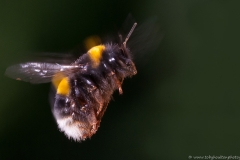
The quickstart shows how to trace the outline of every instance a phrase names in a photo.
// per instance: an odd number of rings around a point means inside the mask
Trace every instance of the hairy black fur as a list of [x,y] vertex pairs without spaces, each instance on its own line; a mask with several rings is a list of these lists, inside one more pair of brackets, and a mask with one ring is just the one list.
[[114,91],[118,89],[121,95],[122,92],[121,85],[125,77],[128,77],[136,74],[137,72],[134,64],[131,57],[128,49],[124,45],[112,44],[105,44],[105,50],[103,51],[100,63],[97,67],[93,67],[88,53],[84,54],[76,61],[75,61],[74,65],[78,64],[84,65],[84,69],[80,69],[74,73],[68,76],[71,89],[69,96],[56,95],[55,103],[52,109],[56,119],[70,117],[73,119],[73,123],[79,122],[81,128],[84,133],[84,135],[79,139],[83,140],[86,138],[90,138],[97,130],[100,124],[101,119],[106,109],[109,102]]

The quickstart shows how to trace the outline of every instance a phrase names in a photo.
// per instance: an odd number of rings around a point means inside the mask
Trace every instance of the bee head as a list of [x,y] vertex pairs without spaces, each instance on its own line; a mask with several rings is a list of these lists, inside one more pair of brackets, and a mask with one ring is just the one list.
[[129,75],[135,75],[137,72],[134,62],[133,63],[132,58],[129,50],[123,45],[122,45],[120,49],[120,63],[123,68],[129,72]]
[[[134,23],[126,38],[125,37],[125,41],[121,44],[121,50],[120,48],[121,55],[123,59],[122,60],[124,64],[126,69],[130,72],[130,75],[135,75],[137,72],[135,65],[132,60],[130,53],[131,52],[127,49],[126,44],[128,40],[133,32],[137,24],[138,23]],[[120,35],[120,40],[122,40],[122,38]]]

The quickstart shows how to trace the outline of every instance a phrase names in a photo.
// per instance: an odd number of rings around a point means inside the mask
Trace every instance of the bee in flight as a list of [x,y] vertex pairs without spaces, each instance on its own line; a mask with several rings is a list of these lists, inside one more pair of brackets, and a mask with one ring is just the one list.
[[73,139],[76,141],[81,141],[91,137],[98,129],[102,118],[114,91],[117,90],[122,94],[122,90],[121,86],[123,82],[124,78],[134,76],[137,72],[137,71],[129,50],[126,46],[127,41],[138,23],[135,23],[124,41],[120,38],[120,44],[105,44],[92,47],[88,52],[79,57],[76,61],[69,65],[65,65],[43,62],[32,62],[22,63],[8,67],[6,71],[6,75],[17,80],[20,80],[32,83],[41,83],[52,82],[56,93],[55,97],[55,101],[52,107],[52,112],[55,118],[59,128],[69,139]]

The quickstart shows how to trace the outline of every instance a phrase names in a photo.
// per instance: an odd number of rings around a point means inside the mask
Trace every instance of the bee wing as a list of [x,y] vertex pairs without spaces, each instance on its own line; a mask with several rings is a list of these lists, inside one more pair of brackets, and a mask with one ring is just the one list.
[[[157,17],[152,17],[141,23],[139,23],[128,40],[127,45],[130,49],[133,55],[134,62],[141,65],[145,65],[146,63],[150,58],[154,52],[158,47],[160,43],[163,38],[163,33],[161,33],[160,28],[160,27],[157,21]],[[135,20],[131,14],[129,14],[126,20],[123,25],[122,30],[126,32],[124,33],[129,33],[125,31],[129,31],[133,25],[136,21]]]
[[38,83],[46,83],[51,81],[53,76],[57,73],[60,72],[64,72],[65,75],[68,75],[73,70],[82,67],[78,65],[63,65],[51,63],[37,62],[25,62],[27,63],[22,63],[11,66],[6,69],[5,75],[6,75],[9,77],[14,79],[23,81],[37,84]]

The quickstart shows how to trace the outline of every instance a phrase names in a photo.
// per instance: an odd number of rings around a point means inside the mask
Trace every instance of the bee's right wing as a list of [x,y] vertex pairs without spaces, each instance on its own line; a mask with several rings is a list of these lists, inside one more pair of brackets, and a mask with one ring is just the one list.
[[64,75],[68,75],[69,74],[75,70],[84,67],[81,65],[63,65],[51,63],[37,62],[25,62],[27,63],[22,63],[11,66],[7,68],[5,74],[9,77],[14,79],[23,81],[37,84],[38,83],[44,83],[51,82],[52,78],[52,77],[56,75],[56,73],[63,72]]
[[[127,43],[127,47],[129,47],[133,57],[133,59],[137,67],[144,66],[150,59],[158,47],[164,35],[163,34],[161,30],[160,32],[160,27],[157,20],[157,17],[151,17],[142,23],[138,23],[137,27],[134,30],[129,39]],[[123,24],[121,33],[123,36],[123,40],[125,39],[129,31],[133,25],[136,21],[135,20],[132,16],[130,13]]]

